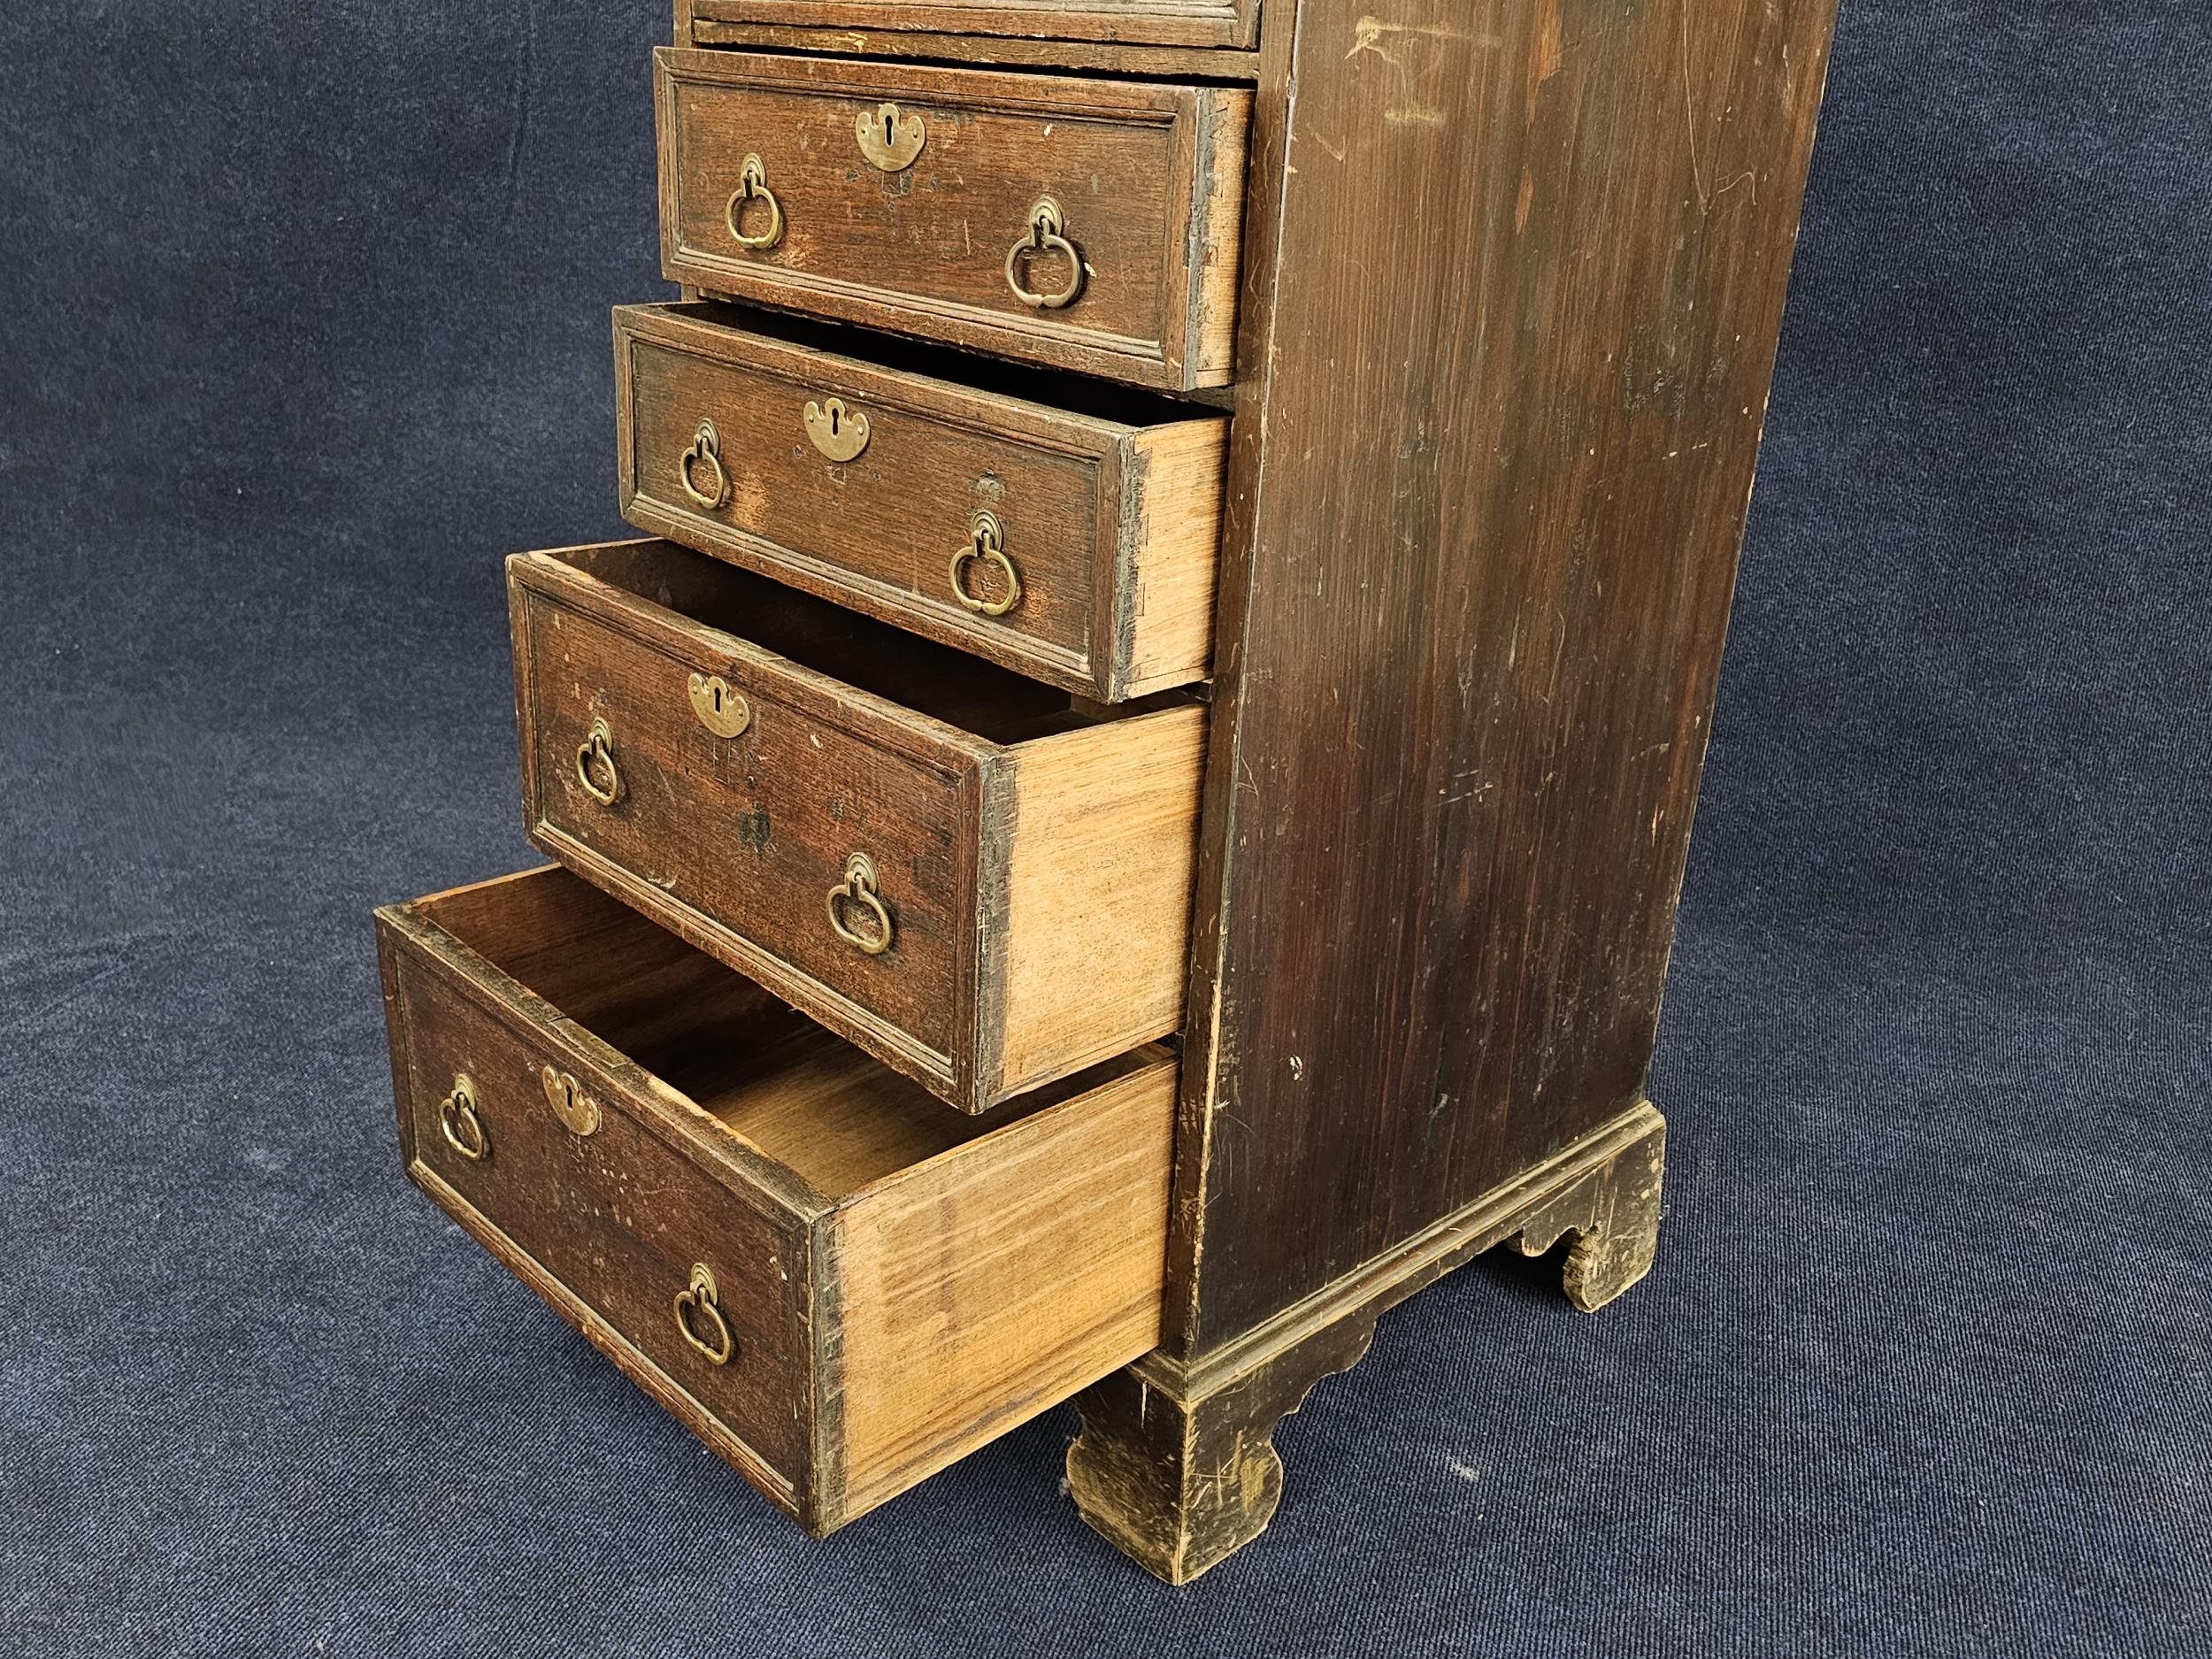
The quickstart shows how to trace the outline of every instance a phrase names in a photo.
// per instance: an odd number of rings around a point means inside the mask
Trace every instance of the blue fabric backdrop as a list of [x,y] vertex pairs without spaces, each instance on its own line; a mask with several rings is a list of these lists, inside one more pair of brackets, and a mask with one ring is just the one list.
[[499,553],[614,534],[607,307],[658,295],[647,50],[667,28],[664,1],[17,0],[0,20],[0,1649],[16,1654],[1510,1655],[2199,1655],[2212,1649],[2212,1215],[2208,1215],[2208,681],[2212,21],[2197,0],[2051,5],[1847,0],[1653,1088],[1673,1118],[1671,1214],[1654,1278],[1604,1317],[1572,1316],[1540,1266],[1479,1263],[1386,1318],[1371,1356],[1282,1429],[1289,1492],[1264,1541],[1181,1594],[1145,1578],[1080,1525],[1056,1488],[1066,1416],[1041,1419],[825,1544],[806,1541],[402,1182],[394,1154],[369,907],[522,864]]

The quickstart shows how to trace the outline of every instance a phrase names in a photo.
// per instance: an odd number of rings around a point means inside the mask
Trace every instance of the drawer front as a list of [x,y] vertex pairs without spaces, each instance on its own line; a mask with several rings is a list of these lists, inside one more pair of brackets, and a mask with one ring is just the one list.
[[1193,47],[1250,47],[1257,38],[1259,0],[1078,0],[1073,4],[1041,5],[1029,0],[994,4],[987,0],[691,0],[694,37],[706,42],[716,24],[812,26],[848,30],[927,31],[949,35],[1012,36]]
[[[406,1097],[415,1160],[615,1330],[681,1392],[745,1443],[785,1485],[796,1490],[806,1479],[806,1348],[800,1310],[805,1267],[803,1238],[718,1183],[630,1116],[619,1087],[548,1033],[525,1031],[453,982],[442,966],[403,950],[396,964]],[[596,1128],[578,1135],[559,1122],[541,1079],[549,1064],[596,1106]],[[733,1349],[719,1365],[683,1335],[675,1303],[702,1264],[713,1275],[712,1310],[699,1291],[684,1312],[695,1338],[718,1349],[725,1328]],[[463,1077],[468,1080],[467,1111],[447,1102]]]
[[1231,362],[1248,93],[1240,90],[666,49],[657,54],[664,271],[672,279],[720,292],[1175,390],[1227,383]]
[[[623,450],[624,511],[635,523],[762,567],[946,641],[1013,659],[1037,658],[1087,673],[1101,476],[1111,440],[1082,449],[1075,422],[1057,447],[1018,440],[950,413],[913,377],[854,371],[848,361],[710,326],[634,312],[619,314],[618,388],[629,423]],[[823,411],[833,401],[843,433],[865,432],[864,448],[838,459],[813,437],[841,450]],[[1010,588],[995,560],[974,551],[980,526],[1019,584]],[[966,599],[1003,612],[987,616],[960,603]],[[794,376],[795,357],[814,372]]]
[[[887,748],[788,694],[772,673],[693,641],[676,651],[518,588],[517,670],[530,833],[551,852],[602,879],[609,870],[627,877],[626,895],[652,910],[681,905],[765,958],[874,1018],[885,1040],[917,1041],[940,1057],[952,1052],[961,917],[972,915],[972,813],[960,774]],[[692,679],[718,680],[749,718],[733,736],[710,729],[690,695]],[[869,951],[888,923],[889,948]],[[780,989],[772,971],[755,976]]]

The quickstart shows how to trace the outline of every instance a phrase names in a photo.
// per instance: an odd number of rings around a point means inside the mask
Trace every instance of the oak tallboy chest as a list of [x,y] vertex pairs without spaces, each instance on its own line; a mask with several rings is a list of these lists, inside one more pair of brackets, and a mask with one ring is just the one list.
[[1082,1517],[1161,1577],[1189,1579],[1259,1534],[1284,1479],[1270,1432],[1320,1378],[1358,1359],[1382,1310],[1495,1243],[1563,1255],[1568,1296],[1594,1310],[1646,1272],[1657,1231],[1664,1124],[1643,1094],[1835,0],[1486,0],[1425,10],[1325,0],[682,0],[655,68],[664,268],[686,297],[616,313],[617,464],[624,514],[655,540],[522,555],[509,565],[526,827],[557,864],[379,913],[402,1149],[416,1182],[772,1502],[826,1533],[1059,1401],[1080,1407],[1067,1486]]

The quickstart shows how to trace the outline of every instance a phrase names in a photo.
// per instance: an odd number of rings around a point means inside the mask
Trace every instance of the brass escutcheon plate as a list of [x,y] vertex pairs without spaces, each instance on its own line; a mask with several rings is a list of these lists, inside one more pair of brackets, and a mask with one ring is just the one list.
[[549,1064],[541,1067],[541,1080],[544,1094],[557,1119],[571,1133],[583,1138],[596,1133],[603,1118],[598,1102],[587,1094],[572,1074],[558,1071]]
[[872,427],[865,412],[849,410],[841,398],[830,396],[818,403],[809,401],[803,408],[803,423],[812,445],[827,458],[841,463],[855,459],[869,446]]
[[753,712],[749,700],[731,687],[720,675],[704,677],[694,672],[687,677],[687,692],[690,704],[698,720],[711,733],[726,739],[741,735],[750,725]]
[[856,114],[855,122],[856,136],[864,157],[878,170],[892,173],[909,168],[920,154],[926,141],[925,123],[919,115],[902,115],[897,104],[887,102]]

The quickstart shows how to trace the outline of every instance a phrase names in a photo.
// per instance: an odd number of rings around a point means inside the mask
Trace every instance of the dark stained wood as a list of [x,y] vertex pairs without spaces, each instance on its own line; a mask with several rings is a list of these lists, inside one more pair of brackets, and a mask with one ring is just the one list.
[[[743,979],[563,871],[547,868],[378,912],[403,1151],[416,1183],[767,1495],[818,1534],[828,1532],[1147,1349],[1158,1333],[1175,1062],[1164,1049],[1144,1048],[1030,1098],[988,1126],[961,1118]],[[705,1265],[733,1352],[719,1365],[684,1336],[673,1303]],[[575,1078],[596,1109],[581,1133],[557,1118],[540,1080],[546,1065]],[[441,1105],[465,1075],[478,1126],[449,1140]],[[713,1347],[720,1333],[694,1309],[694,1333]],[[926,1325],[931,1355],[914,1356],[910,1333]]]
[[761,22],[879,31],[909,29],[967,35],[1005,35],[1049,40],[1147,42],[1172,45],[1250,46],[1257,36],[1260,0],[1082,0],[1078,4],[1038,4],[1033,0],[1016,0],[1011,4],[963,4],[958,0],[691,0],[690,13],[694,30],[703,21]]
[[1365,1354],[1379,1315],[1452,1269],[1502,1241],[1538,1256],[1571,1235],[1564,1274],[1575,1306],[1592,1312],[1627,1290],[1648,1271],[1655,1245],[1664,1156],[1664,1121],[1647,1102],[1542,1164],[1526,1171],[1210,1353],[1189,1361],[1159,1351],[1078,1397],[1083,1430],[1066,1459],[1070,1493],[1086,1519],[1150,1571],[1174,1584],[1190,1581],[1257,1536],[1272,1517],[1283,1487],[1284,1466],[1271,1440],[1273,1429],[1323,1378],[1352,1366]]
[[1216,1351],[1637,1105],[1647,1065],[1828,45],[1833,0],[1724,0],[1692,9],[1483,3],[1447,17],[1306,0],[1287,49],[1280,7],[1266,36],[1256,153],[1278,201],[1256,196],[1231,488],[1183,1117],[1168,1350],[1189,1361]]
[[[510,561],[526,829],[538,846],[964,1111],[979,1112],[1179,1026],[1205,710],[1187,701],[1078,710],[1066,695],[664,541],[536,554]],[[888,948],[872,955],[836,932],[828,900],[864,854],[893,933]],[[742,731],[721,734],[703,725],[687,694],[690,680],[716,676],[749,710]],[[854,910],[846,926],[873,938],[881,926]],[[607,751],[579,767],[596,728]]]
[[[786,324],[771,314],[710,307],[627,307],[615,313],[621,510],[633,523],[1064,687],[1107,701],[1121,701],[1202,679],[1209,667],[1226,418],[1146,396],[1080,397],[1071,409],[846,354],[869,338]],[[995,618],[967,609],[953,586],[953,558],[972,542],[976,513],[991,514],[1021,587],[1012,609]],[[833,458],[811,442],[803,416],[834,398],[847,419],[867,421],[865,448],[849,458]],[[1009,590],[996,569],[972,558],[960,572],[970,598],[996,603]],[[720,476],[694,449],[703,421],[715,430]],[[926,366],[943,373],[952,354],[930,354]]]
[[823,55],[919,59],[948,63],[1009,67],[1030,67],[1137,75],[1168,81],[1251,81],[1257,72],[1257,53],[1254,50],[934,32],[879,26],[880,19],[871,18],[864,26],[840,27],[746,21],[695,20],[678,29],[676,42],[699,46],[797,51]]
[[[672,280],[720,294],[1174,391],[1226,384],[1230,373],[1248,94],[1244,89],[712,50],[657,51],[664,273]],[[1004,270],[1009,252],[1029,237],[1032,205],[1046,196],[1058,203],[1087,273],[1078,298],[1060,310],[1034,310],[1011,293]],[[927,135],[918,157],[902,171],[881,172],[862,155],[854,120],[886,101],[922,119]],[[740,246],[726,219],[748,155],[757,156],[783,218],[780,241],[763,250]],[[1058,253],[1017,266],[1037,292],[1055,291],[1069,281],[1069,261]],[[758,199],[741,212],[746,235],[770,235],[774,219]]]

